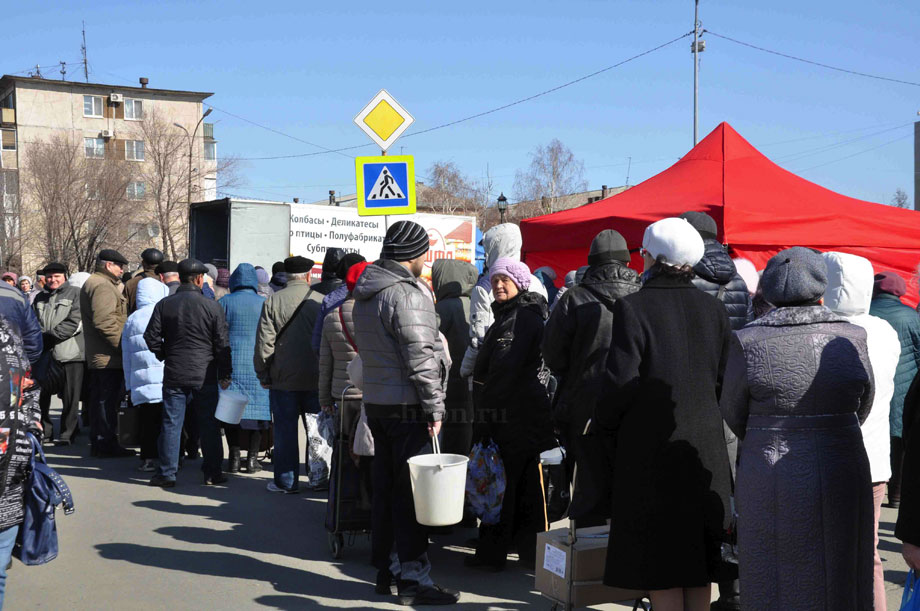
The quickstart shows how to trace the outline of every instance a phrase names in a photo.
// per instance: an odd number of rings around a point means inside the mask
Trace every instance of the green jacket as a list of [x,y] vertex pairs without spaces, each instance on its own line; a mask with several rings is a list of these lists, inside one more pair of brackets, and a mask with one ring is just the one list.
[[920,364],[920,316],[911,308],[901,302],[899,297],[886,293],[880,293],[872,299],[869,313],[888,322],[897,332],[901,346],[901,351],[894,379],[895,390],[891,400],[889,415],[890,436],[902,438],[904,400]]
[[123,294],[123,287],[120,280],[107,271],[103,264],[97,264],[96,270],[85,283],[80,294],[80,309],[83,323],[86,360],[88,369],[122,369],[121,340],[122,331],[127,318],[127,300]]
[[84,344],[83,329],[80,305],[80,288],[64,284],[53,292],[43,291],[37,295],[33,307],[39,320],[43,336],[45,350],[52,350],[54,359],[62,363],[84,361]]
[[[253,359],[255,371],[261,383],[275,390],[304,391],[316,391],[318,387],[318,360],[311,347],[311,340],[323,297],[319,292],[312,291],[305,280],[294,279],[288,282],[287,287],[267,298],[263,306],[259,322]],[[302,302],[306,302],[293,321],[292,317]]]

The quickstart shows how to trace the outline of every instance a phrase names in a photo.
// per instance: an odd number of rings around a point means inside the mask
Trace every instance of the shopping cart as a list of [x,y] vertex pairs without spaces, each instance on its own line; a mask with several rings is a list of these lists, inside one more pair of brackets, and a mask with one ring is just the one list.
[[336,415],[337,424],[332,457],[330,483],[326,519],[329,548],[333,558],[338,559],[342,557],[347,535],[349,546],[353,545],[357,535],[371,533],[371,478],[370,469],[372,457],[357,457],[357,463],[352,457],[350,450],[353,444],[352,432],[360,414],[361,401],[355,400],[346,400],[345,395],[353,386],[349,386],[343,392]]

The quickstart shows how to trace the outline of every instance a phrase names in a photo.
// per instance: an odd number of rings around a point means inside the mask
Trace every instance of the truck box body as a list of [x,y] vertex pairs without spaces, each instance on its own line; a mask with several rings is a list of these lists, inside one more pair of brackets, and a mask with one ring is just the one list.
[[245,262],[261,266],[270,270],[274,262],[283,260],[290,255],[290,224],[291,214],[290,205],[285,203],[226,199],[195,203],[190,208],[190,255],[203,262],[226,267],[232,271],[238,264]]

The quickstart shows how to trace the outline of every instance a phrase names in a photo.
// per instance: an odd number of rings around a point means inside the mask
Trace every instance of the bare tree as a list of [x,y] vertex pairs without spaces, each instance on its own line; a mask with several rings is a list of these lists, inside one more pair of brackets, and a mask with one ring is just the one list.
[[44,243],[41,255],[46,259],[69,262],[83,270],[91,269],[99,250],[106,247],[120,249],[130,242],[136,233],[137,222],[140,218],[127,197],[128,186],[135,178],[127,162],[110,158],[101,159],[87,158],[83,146],[62,135],[56,135],[45,141],[32,144],[25,150],[21,189],[25,196],[43,212],[37,221],[42,226],[30,228],[29,235],[40,236]]
[[538,146],[532,151],[530,166],[526,171],[517,171],[515,175],[514,194],[517,201],[529,201],[539,200],[544,213],[554,212],[556,201],[559,197],[587,189],[587,182],[584,176],[584,165],[582,161],[575,158],[574,154],[559,139],[553,139],[547,146]]
[[494,205],[493,193],[494,183],[487,167],[484,177],[478,180],[472,179],[466,175],[452,162],[439,161],[432,164],[427,171],[427,178],[429,182],[419,189],[419,200],[425,208],[439,214],[459,214],[477,217],[477,224],[482,226],[487,216],[489,207]]
[[213,161],[203,159],[197,146],[192,148],[191,172],[189,172],[189,142],[187,134],[175,126],[170,118],[154,108],[145,113],[144,119],[139,125],[137,137],[144,141],[145,159],[143,166],[143,179],[147,186],[147,196],[152,205],[152,210],[160,229],[161,250],[173,259],[184,258],[187,249],[188,223],[188,210],[190,203],[204,199],[204,179],[216,178],[220,188],[232,187],[241,184],[238,161],[231,157]]
[[0,170],[0,204],[2,204],[2,226],[0,226],[0,268],[22,270],[22,243],[20,227],[19,177],[18,171],[12,170]]
[[893,196],[891,201],[891,205],[900,208],[910,209],[911,207],[907,193],[903,189],[898,188]]

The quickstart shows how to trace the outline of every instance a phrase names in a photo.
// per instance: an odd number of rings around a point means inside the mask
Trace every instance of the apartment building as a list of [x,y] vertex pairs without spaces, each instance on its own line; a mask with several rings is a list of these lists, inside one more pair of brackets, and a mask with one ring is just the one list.
[[[0,249],[7,248],[18,238],[18,257],[0,251],[0,267],[18,268],[27,273],[33,273],[47,255],[46,240],[30,239],[29,232],[38,232],[43,221],[41,209],[21,187],[25,182],[29,147],[40,146],[63,135],[80,148],[87,159],[122,159],[137,165],[138,180],[131,179],[124,198],[137,204],[138,215],[137,242],[157,247],[160,228],[152,212],[151,187],[143,179],[151,162],[144,138],[145,119],[152,116],[158,116],[161,124],[189,143],[181,148],[181,163],[174,163],[177,182],[188,185],[192,201],[216,199],[217,144],[212,124],[204,122],[202,103],[212,93],[149,88],[147,78],[141,78],[137,87],[4,75],[0,80],[0,190],[3,220],[0,236]],[[184,207],[175,214],[188,215]]]

